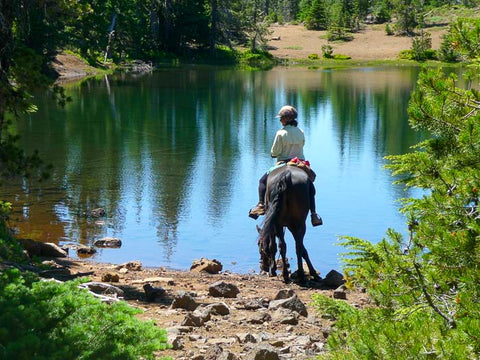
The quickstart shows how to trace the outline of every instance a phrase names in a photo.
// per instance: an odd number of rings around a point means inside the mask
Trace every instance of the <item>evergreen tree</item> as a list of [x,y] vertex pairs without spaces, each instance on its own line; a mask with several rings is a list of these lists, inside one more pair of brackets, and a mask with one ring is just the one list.
[[324,0],[313,0],[311,7],[305,20],[305,27],[310,30],[324,30],[328,28],[328,18],[326,4]]

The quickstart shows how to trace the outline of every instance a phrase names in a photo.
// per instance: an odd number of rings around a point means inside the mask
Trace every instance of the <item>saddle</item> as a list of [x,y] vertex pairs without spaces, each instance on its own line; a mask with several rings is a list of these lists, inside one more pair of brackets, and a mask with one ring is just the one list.
[[308,161],[301,160],[297,157],[295,157],[288,162],[287,165],[292,166],[296,166],[306,172],[310,181],[313,183],[315,181],[316,177],[316,173],[311,169],[310,164]]

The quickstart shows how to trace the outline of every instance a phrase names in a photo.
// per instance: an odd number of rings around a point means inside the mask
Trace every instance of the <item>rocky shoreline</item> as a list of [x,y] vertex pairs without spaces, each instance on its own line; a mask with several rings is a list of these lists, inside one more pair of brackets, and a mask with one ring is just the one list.
[[168,340],[172,348],[158,353],[159,357],[169,356],[175,359],[213,360],[218,359],[309,359],[325,351],[325,344],[333,324],[332,320],[320,313],[312,303],[312,295],[319,294],[340,299],[360,308],[368,304],[367,295],[359,291],[349,291],[343,284],[342,275],[333,270],[320,281],[309,280],[305,286],[283,283],[282,278],[256,274],[236,274],[221,271],[222,265],[216,260],[200,259],[193,263],[190,271],[177,271],[164,268],[144,268],[139,261],[132,261],[122,264],[95,263],[87,259],[77,259],[56,256],[44,258],[42,267],[7,264],[36,272],[43,277],[63,281],[87,275],[91,281],[82,285],[85,290],[109,303],[122,300],[143,311],[138,318],[153,321],[158,326],[167,330]]

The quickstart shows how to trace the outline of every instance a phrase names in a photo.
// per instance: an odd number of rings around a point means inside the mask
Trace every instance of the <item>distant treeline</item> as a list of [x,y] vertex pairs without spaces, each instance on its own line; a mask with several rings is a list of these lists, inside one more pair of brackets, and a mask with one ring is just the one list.
[[[422,25],[424,14],[433,8],[448,5],[478,6],[478,0],[462,0],[458,1],[442,0],[161,0],[89,0],[85,1],[67,0],[11,0],[1,2],[2,26],[12,23],[15,40],[50,60],[59,48],[70,49],[92,62],[108,57],[115,62],[125,59],[157,60],[173,53],[177,56],[194,57],[200,54],[215,57],[219,46],[232,48],[239,45],[254,49],[265,49],[269,23],[278,22],[303,22],[308,29],[329,30],[329,39],[348,37],[349,33],[357,31],[364,20],[381,24],[393,20],[394,31],[399,34],[412,34],[417,26]],[[13,34],[2,31],[2,38]]]

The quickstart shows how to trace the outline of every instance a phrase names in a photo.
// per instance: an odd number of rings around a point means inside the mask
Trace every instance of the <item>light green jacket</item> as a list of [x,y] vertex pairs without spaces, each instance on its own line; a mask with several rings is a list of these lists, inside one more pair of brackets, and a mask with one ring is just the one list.
[[306,159],[305,158],[303,153],[303,149],[305,142],[305,137],[303,131],[297,127],[291,125],[287,125],[281,129],[277,131],[274,142],[271,149],[271,156],[277,158],[277,161],[288,160],[297,157],[302,160]]

